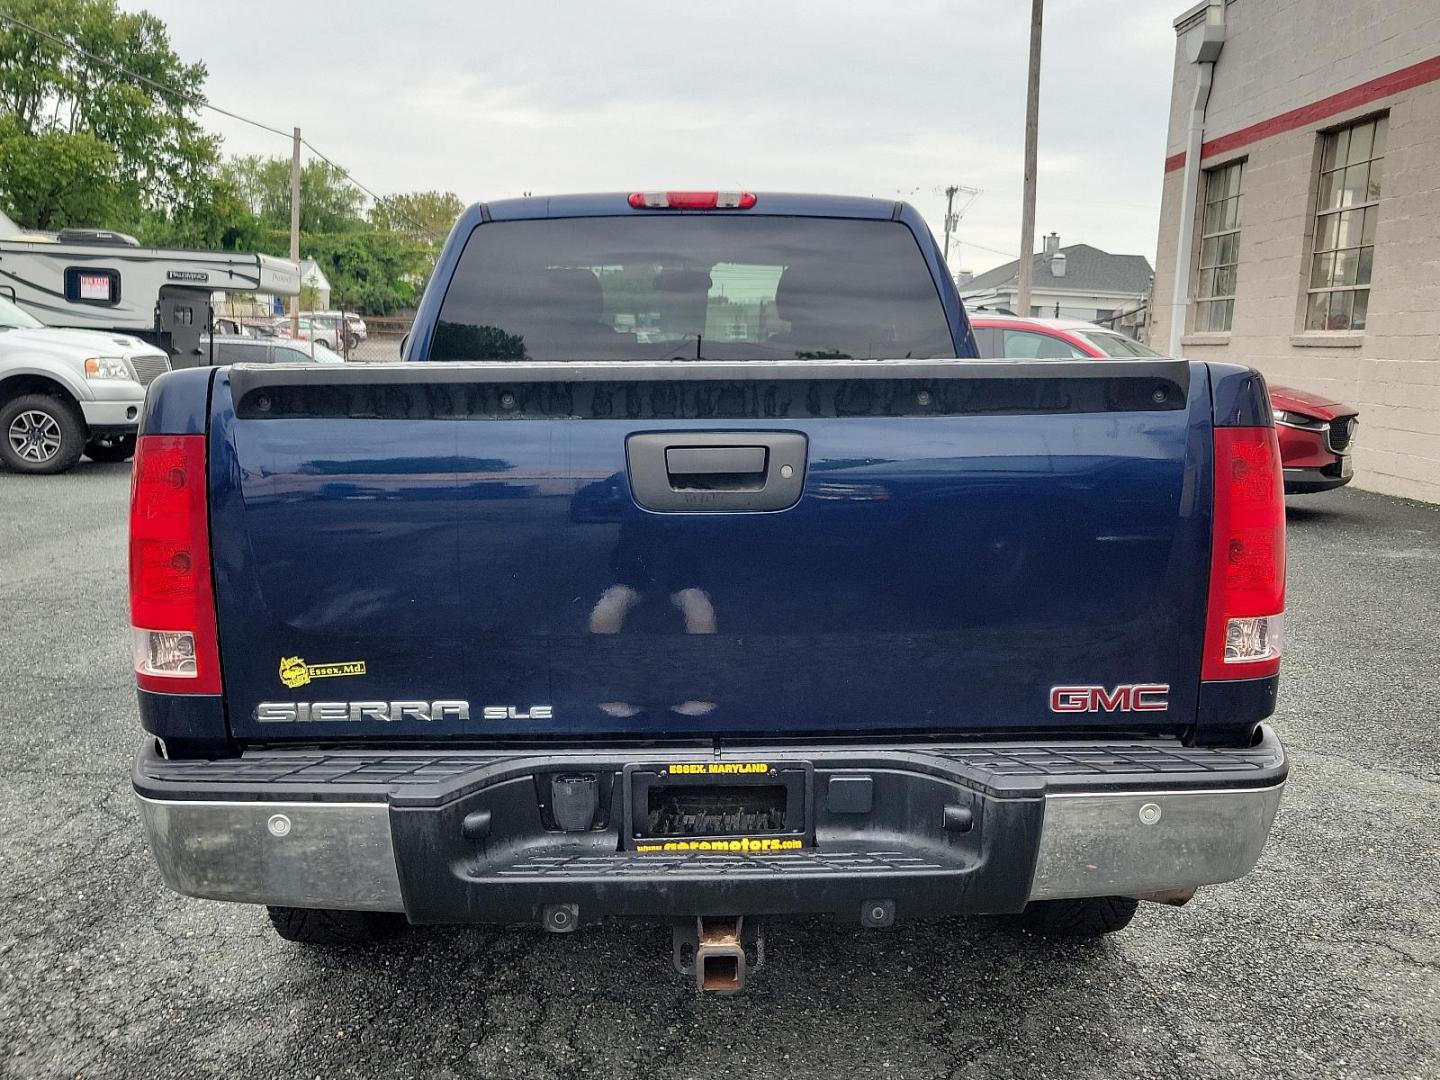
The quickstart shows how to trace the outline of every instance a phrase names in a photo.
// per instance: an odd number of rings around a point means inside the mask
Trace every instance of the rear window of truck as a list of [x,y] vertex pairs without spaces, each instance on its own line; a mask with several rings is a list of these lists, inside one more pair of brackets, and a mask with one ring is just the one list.
[[912,232],[900,222],[816,218],[654,215],[487,223],[472,232],[444,299],[428,360],[550,361],[689,359],[707,360],[954,357],[954,348],[939,295]]

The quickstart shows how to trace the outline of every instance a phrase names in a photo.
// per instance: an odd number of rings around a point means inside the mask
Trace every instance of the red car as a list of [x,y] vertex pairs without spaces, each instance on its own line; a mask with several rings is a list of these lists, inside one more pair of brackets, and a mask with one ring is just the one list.
[[[1346,485],[1353,476],[1351,449],[1359,414],[1355,408],[1291,388],[1273,385],[1269,389],[1273,413],[1276,420],[1287,494],[1317,493]],[[1116,358],[1157,357],[1162,355],[1114,330],[1077,320],[1027,318],[976,312],[969,316],[981,357],[1033,358]]]

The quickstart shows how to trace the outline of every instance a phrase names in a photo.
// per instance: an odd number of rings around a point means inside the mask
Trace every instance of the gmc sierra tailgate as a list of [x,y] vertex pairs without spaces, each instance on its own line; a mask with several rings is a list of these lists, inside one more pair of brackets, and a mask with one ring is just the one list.
[[809,361],[774,362],[484,363],[307,368],[237,367],[215,373],[210,430],[211,529],[225,698],[231,732],[243,742],[322,741],[381,735],[398,740],[601,735],[1077,731],[1104,723],[1140,731],[1179,730],[1195,720],[1210,534],[1211,407],[1204,369],[1178,361]]

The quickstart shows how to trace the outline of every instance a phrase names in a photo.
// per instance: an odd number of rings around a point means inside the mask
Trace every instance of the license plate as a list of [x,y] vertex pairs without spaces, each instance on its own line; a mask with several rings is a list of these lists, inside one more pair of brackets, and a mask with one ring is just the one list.
[[1340,467],[1340,474],[1342,478],[1348,478],[1353,476],[1353,460],[1351,456],[1346,455],[1341,458]]

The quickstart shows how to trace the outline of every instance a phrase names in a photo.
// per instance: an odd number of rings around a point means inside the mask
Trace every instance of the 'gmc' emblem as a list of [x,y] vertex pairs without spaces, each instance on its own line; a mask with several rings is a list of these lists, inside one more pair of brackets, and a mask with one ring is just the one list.
[[1101,686],[1053,686],[1050,691],[1050,708],[1052,712],[1065,713],[1163,711],[1168,709],[1169,684],[1125,684],[1108,689]]

